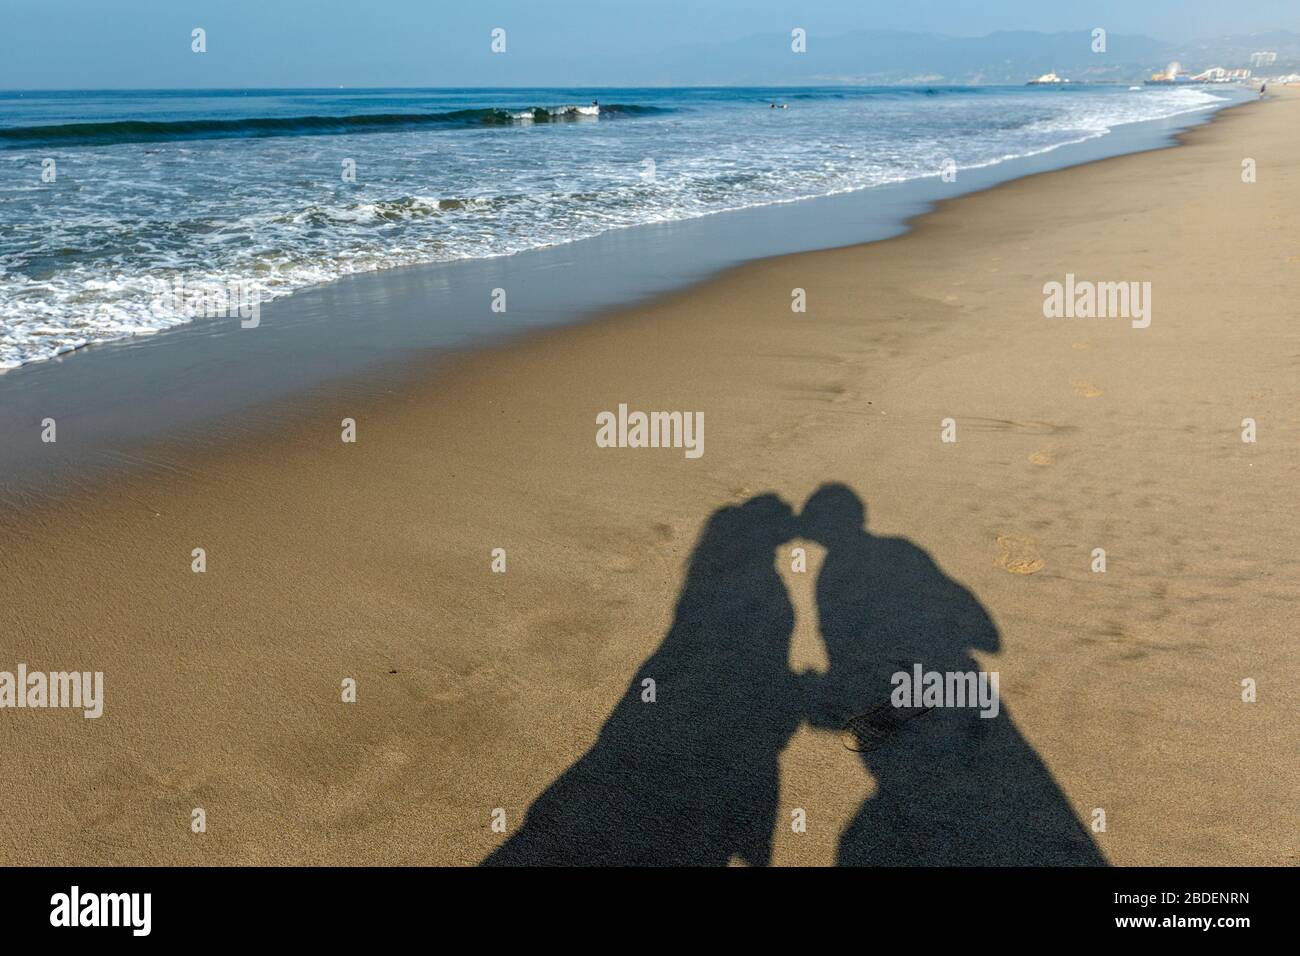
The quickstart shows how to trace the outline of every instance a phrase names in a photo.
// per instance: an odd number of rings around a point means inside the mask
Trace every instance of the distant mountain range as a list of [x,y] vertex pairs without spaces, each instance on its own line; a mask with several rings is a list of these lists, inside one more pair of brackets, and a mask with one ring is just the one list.
[[609,60],[588,51],[568,59],[522,56],[508,65],[521,82],[549,82],[538,77],[554,75],[557,83],[601,85],[618,75],[621,85],[665,85],[952,84],[1019,84],[1051,70],[1076,82],[1140,82],[1175,59],[1194,73],[1212,67],[1252,67],[1251,54],[1258,51],[1277,51],[1277,63],[1254,70],[1267,75],[1300,72],[1300,33],[1282,31],[1173,43],[1139,35],[1107,34],[1105,53],[1093,53],[1090,32],[1040,33],[1021,31],[999,32],[980,37],[953,37],[930,33],[872,30],[833,36],[808,35],[806,53],[792,53],[790,35],[768,34],[725,43],[685,45],[653,54],[625,55]]

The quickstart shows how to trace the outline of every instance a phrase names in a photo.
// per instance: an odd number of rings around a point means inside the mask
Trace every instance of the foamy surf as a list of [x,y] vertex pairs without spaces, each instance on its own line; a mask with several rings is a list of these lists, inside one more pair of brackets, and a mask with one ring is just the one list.
[[535,108],[511,114],[513,119],[526,122],[539,122],[599,116],[601,111],[597,103],[590,106],[563,106],[547,108]]
[[[1222,96],[1198,89],[1075,88],[1044,95],[1017,89],[833,89],[791,91],[619,90],[621,103],[590,90],[592,105],[568,105],[556,91],[257,95],[152,101],[149,94],[87,94],[76,103],[77,123],[34,123],[33,93],[19,105],[0,99],[0,370],[58,356],[95,343],[157,332],[207,316],[207,310],[158,308],[158,287],[254,285],[262,302],[347,275],[421,263],[499,256],[584,239],[610,230],[851,191],[1001,163],[1104,135],[1115,126],[1220,106]],[[792,107],[769,111],[776,97]],[[56,175],[45,182],[47,159]]]

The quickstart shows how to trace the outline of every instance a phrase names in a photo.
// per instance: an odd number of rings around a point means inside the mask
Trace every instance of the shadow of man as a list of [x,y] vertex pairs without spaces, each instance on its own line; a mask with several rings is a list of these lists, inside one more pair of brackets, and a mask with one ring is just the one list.
[[819,620],[830,670],[810,691],[810,721],[820,729],[844,731],[845,744],[858,753],[878,787],[841,835],[836,860],[841,865],[1105,865],[1105,861],[1049,772],[1003,708],[986,718],[977,707],[897,708],[891,702],[896,672],[912,675],[918,663],[927,672],[978,672],[982,669],[969,651],[997,652],[1000,643],[996,626],[973,595],[939,569],[927,553],[905,539],[874,536],[865,530],[866,506],[849,487],[828,483],[810,497],[800,518],[801,534],[828,549],[815,586]]
[[787,669],[794,611],[775,566],[775,549],[793,536],[793,518],[789,506],[774,495],[763,495],[713,513],[693,551],[672,626],[657,650],[639,669],[590,750],[560,776],[532,805],[521,827],[484,861],[484,865],[535,864],[596,865],[724,865],[734,856],[754,866],[769,863],[779,792],[779,755],[806,712],[799,679]]

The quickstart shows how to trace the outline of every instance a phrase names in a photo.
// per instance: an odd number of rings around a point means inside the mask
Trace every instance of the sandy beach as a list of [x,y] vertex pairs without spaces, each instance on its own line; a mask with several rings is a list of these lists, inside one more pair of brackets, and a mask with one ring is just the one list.
[[[134,473],[49,499],[9,495],[0,506],[1,667],[104,672],[103,714],[12,709],[0,721],[0,864],[458,864],[555,861],[564,852],[615,862],[631,846],[638,862],[1279,865],[1300,863],[1296,716],[1300,711],[1300,529],[1293,516],[1300,457],[1300,162],[1300,91],[1287,87],[1183,135],[1180,146],[1030,177],[944,203],[895,240],[753,262],[649,304],[313,393],[270,422],[248,415],[206,435],[129,449]],[[857,678],[903,666],[971,664],[1001,675],[998,719],[928,717],[864,753],[847,746],[843,726],[881,702]],[[620,406],[704,413],[704,450],[598,447],[596,417]],[[1067,279],[1150,283],[1150,320],[1044,317],[1044,284]],[[658,702],[641,703],[644,677],[657,679]],[[752,650],[747,626],[775,629]],[[356,442],[341,441],[342,420],[355,420]],[[851,525],[860,504],[868,534]]]

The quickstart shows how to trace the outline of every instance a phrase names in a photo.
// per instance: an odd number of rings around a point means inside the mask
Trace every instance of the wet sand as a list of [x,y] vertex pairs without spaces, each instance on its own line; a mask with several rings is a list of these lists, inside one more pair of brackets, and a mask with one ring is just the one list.
[[[132,449],[137,473],[51,499],[16,497],[0,513],[2,669],[104,671],[104,715],[92,721],[65,710],[1,710],[0,863],[478,863],[531,826],[594,856],[636,846],[639,862],[910,862],[1045,862],[1135,864],[1296,864],[1300,778],[1295,755],[1300,534],[1292,504],[1300,465],[1300,239],[1300,96],[1288,89],[1186,134],[1180,147],[1043,174],[945,203],[896,240],[758,261],[650,304],[376,380],[324,388],[262,422],[255,411],[201,439]],[[840,722],[880,702],[855,676],[930,657],[936,665],[970,663],[1000,673],[1001,716],[987,725],[939,715],[900,729],[865,756],[845,747]],[[596,414],[630,408],[704,412],[706,452],[596,447]],[[1043,285],[1066,277],[1152,283],[1152,321],[1044,318]],[[833,532],[736,506],[771,492],[797,511],[825,483],[842,483],[866,506],[870,537]],[[672,675],[697,663],[717,671],[675,700],[670,676],[653,706],[638,701],[644,667]],[[748,621],[764,629],[762,669],[737,644]],[[557,780],[566,827],[531,806]],[[686,733],[639,733],[639,706]],[[795,546],[807,548],[807,572],[790,570]],[[341,419],[355,419],[357,442],[340,441]],[[1258,182],[1242,183],[1243,158],[1257,161]],[[792,289],[806,290],[807,312],[791,312]],[[206,549],[207,571],[191,571],[192,549]],[[1106,573],[1091,571],[1094,548],[1106,549]],[[191,832],[193,809],[206,811],[207,832]],[[506,573],[493,573],[493,548],[506,549]],[[344,679],[357,681],[356,703],[340,700]],[[1246,417],[1258,424],[1255,444],[1240,439]],[[1242,702],[1245,678],[1256,681],[1258,700]],[[949,417],[958,441],[939,440]]]

